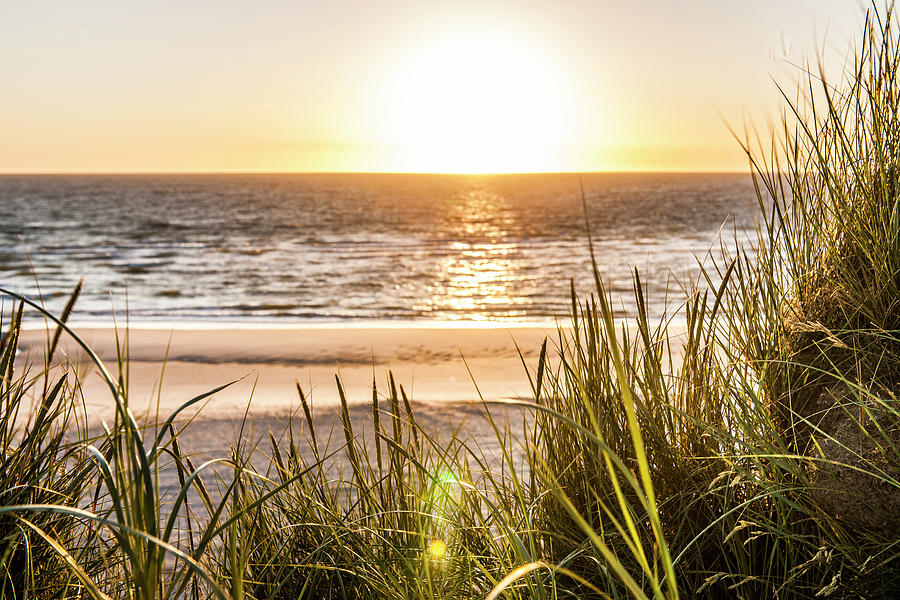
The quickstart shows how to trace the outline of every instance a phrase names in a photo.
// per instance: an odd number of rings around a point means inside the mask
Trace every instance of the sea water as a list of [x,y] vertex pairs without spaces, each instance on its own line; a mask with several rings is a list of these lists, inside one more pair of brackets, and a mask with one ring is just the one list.
[[717,257],[723,245],[731,251],[749,237],[759,212],[751,178],[744,174],[559,174],[486,176],[370,174],[177,174],[169,175],[0,175],[0,284],[44,302],[51,310],[60,311],[72,287],[84,276],[84,289],[75,312],[78,320],[109,322],[114,313],[135,323],[225,323],[262,324],[467,321],[528,322],[565,318],[571,308],[571,283],[580,297],[594,290],[587,230],[589,224],[597,264],[620,315],[634,314],[633,279],[637,267],[653,316],[679,300],[701,267]]

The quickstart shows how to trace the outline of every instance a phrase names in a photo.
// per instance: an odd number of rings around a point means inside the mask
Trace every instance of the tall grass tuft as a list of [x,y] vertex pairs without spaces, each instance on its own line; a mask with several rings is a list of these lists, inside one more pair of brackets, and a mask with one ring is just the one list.
[[873,9],[861,45],[841,85],[833,86],[823,79],[816,90],[811,76],[804,102],[789,103],[789,116],[784,122],[781,147],[753,159],[763,214],[760,249],[754,263],[744,259],[748,299],[736,322],[780,429],[797,452],[822,461],[809,471],[819,504],[841,517],[845,526],[900,535],[900,411],[897,407],[900,377],[900,123],[897,72],[900,60],[896,18],[891,6],[883,12]]
[[[537,515],[549,561],[574,567],[581,574],[609,571],[608,555],[582,534],[593,530],[645,592],[659,595],[671,581],[663,549],[670,548],[679,591],[686,595],[758,597],[833,596],[889,597],[900,592],[900,452],[900,288],[900,189],[897,69],[900,65],[895,14],[872,9],[859,51],[844,81],[834,86],[821,73],[808,75],[804,106],[789,100],[779,143],[763,159],[747,145],[762,214],[755,244],[738,253],[701,266],[701,276],[678,311],[684,331],[666,316],[650,319],[639,274],[635,273],[636,318],[624,323],[613,323],[603,282],[596,276],[596,295],[580,303],[573,292],[572,333],[561,332],[556,342],[557,364],[543,357],[535,374],[534,397],[542,407],[529,440],[529,459],[539,500]],[[647,460],[656,511],[638,486],[622,485],[618,460],[636,475]],[[607,589],[636,594],[624,578],[611,578]],[[632,446],[631,405],[645,451]],[[667,544],[661,545],[657,522]]]
[[[60,318],[54,317],[42,305],[1,287],[0,292],[21,302],[4,341],[4,386],[0,388],[0,404],[8,409],[2,422],[6,456],[31,462],[22,482],[5,479],[0,518],[10,519],[10,529],[36,533],[42,544],[31,544],[28,536],[20,542],[10,534],[4,561],[16,559],[23,551],[29,556],[23,568],[14,570],[14,563],[6,563],[4,571],[10,584],[8,597],[16,598],[36,593],[49,597],[67,597],[69,593],[96,598],[125,597],[145,600],[180,596],[190,581],[197,592],[202,581],[205,597],[228,597],[199,563],[211,539],[209,528],[200,532],[200,545],[184,548],[177,528],[190,491],[196,485],[204,492],[199,475],[206,464],[184,477],[185,467],[192,467],[189,457],[181,456],[172,424],[180,412],[228,386],[222,386],[187,401],[157,427],[156,435],[145,425],[139,425],[128,405],[127,342],[117,345],[118,377],[112,376],[99,356],[65,324],[81,288],[78,284]],[[109,389],[115,409],[115,422],[101,435],[91,438],[81,430],[76,441],[66,440],[66,428],[78,405],[79,375],[68,361],[57,366],[62,369],[55,384],[48,384],[54,365],[52,359],[62,333],[68,334],[83,349]],[[33,380],[26,371],[16,378],[15,354],[25,305],[29,305],[57,327],[44,355],[43,388],[35,394],[38,404],[21,431],[16,420]],[[172,458],[182,483],[171,506],[158,481],[165,456]],[[45,573],[47,565],[62,565],[64,587],[54,592],[35,588],[33,572]],[[32,554],[33,545],[48,559],[40,564]],[[49,530],[40,524],[45,522],[66,524]],[[68,385],[71,391],[64,398],[59,394]],[[16,471],[3,472],[14,478]]]
[[[8,323],[0,324],[0,506],[27,504],[49,504],[78,505],[91,481],[84,451],[66,439],[66,428],[73,426],[77,405],[77,390],[64,375],[54,375],[49,367],[56,349],[59,332],[47,344],[44,367],[34,376],[18,371],[15,366],[24,307],[21,303],[12,312]],[[53,547],[54,540],[69,547],[81,547],[84,531],[68,516],[50,513],[34,513],[26,516],[0,514],[0,598],[64,596],[79,588],[79,580],[73,576],[65,559]],[[79,285],[72,295],[62,318],[67,318],[80,290]],[[40,400],[32,407],[32,396]]]

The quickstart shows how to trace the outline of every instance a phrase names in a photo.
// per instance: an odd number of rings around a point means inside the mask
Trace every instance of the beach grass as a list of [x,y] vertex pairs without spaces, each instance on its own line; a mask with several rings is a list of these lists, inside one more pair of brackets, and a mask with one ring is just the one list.
[[[799,101],[786,92],[784,125],[769,145],[746,147],[761,211],[755,240],[700,266],[700,274],[666,316],[649,315],[639,272],[633,274],[637,314],[626,321],[615,319],[614,302],[594,264],[595,290],[583,298],[573,288],[570,325],[545,343],[529,375],[532,398],[514,403],[527,415],[521,432],[493,419],[491,402],[484,403],[501,451],[493,456],[456,430],[438,435],[416,423],[414,404],[394,377],[371,386],[371,420],[363,430],[353,424],[340,377],[340,434],[329,438],[316,428],[305,391],[297,386],[298,420],[253,446],[238,436],[229,455],[198,465],[181,448],[174,423],[179,412],[205,400],[221,387],[187,401],[175,414],[139,423],[128,407],[127,333],[122,340],[115,374],[66,326],[80,288],[59,317],[48,314],[38,303],[4,290],[17,303],[2,326],[0,401],[0,598],[18,598],[688,598],[896,597],[900,592],[900,106],[898,23],[892,11],[874,9],[843,81],[831,84],[811,68]],[[61,335],[73,336],[105,379],[116,408],[114,421],[99,433],[82,427],[80,374],[74,365],[52,366]],[[16,366],[17,341],[25,308],[39,312],[52,324],[41,363]],[[174,494],[159,483],[164,470],[177,475]]]

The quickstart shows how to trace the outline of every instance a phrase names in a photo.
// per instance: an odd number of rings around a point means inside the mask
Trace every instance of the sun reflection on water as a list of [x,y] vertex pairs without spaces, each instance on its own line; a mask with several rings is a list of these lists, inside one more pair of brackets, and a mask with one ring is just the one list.
[[[450,247],[451,252],[437,264],[434,280],[428,289],[431,295],[425,299],[420,309],[429,312],[445,312],[453,314],[465,314],[468,318],[479,319],[524,316],[526,311],[510,310],[510,306],[526,305],[526,299],[512,293],[512,284],[519,279],[513,258],[520,251],[516,241],[509,239],[507,228],[515,218],[508,199],[494,192],[478,182],[474,182],[472,187],[460,196],[457,210],[448,215],[455,238]],[[504,306],[504,310],[497,310],[497,306]]]

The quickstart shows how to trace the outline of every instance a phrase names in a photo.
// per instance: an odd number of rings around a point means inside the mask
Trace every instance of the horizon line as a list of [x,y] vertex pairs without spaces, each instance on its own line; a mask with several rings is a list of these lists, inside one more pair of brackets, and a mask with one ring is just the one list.
[[522,175],[580,175],[605,174],[751,174],[749,170],[727,169],[604,169],[606,170],[564,171],[508,171],[486,172],[438,171],[356,171],[276,170],[113,170],[61,170],[57,171],[47,170],[0,171],[0,176],[42,175],[46,176],[67,175],[433,175],[456,176],[499,176]]

